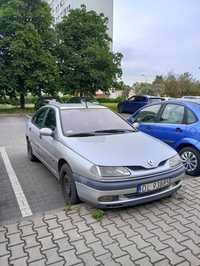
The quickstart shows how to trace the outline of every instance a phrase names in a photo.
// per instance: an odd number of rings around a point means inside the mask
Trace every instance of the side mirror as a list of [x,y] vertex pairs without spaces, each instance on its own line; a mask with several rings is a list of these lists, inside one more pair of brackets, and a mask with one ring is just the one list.
[[52,130],[48,128],[44,128],[40,129],[40,136],[49,136],[53,137],[54,134]]

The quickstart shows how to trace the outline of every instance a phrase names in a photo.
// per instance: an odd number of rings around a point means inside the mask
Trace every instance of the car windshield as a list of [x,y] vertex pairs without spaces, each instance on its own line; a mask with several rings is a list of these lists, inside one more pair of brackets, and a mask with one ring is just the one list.
[[73,136],[78,135],[83,136],[89,136],[105,134],[116,134],[129,132],[133,132],[134,130],[129,124],[109,109],[72,109],[68,110],[61,110],[61,119],[63,134],[67,136]]

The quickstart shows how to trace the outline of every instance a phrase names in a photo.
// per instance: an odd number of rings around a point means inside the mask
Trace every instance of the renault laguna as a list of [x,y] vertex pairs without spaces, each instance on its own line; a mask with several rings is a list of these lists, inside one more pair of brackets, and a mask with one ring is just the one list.
[[140,204],[170,196],[175,193],[181,186],[184,173],[184,168],[181,160],[177,152],[162,142],[135,129],[131,126],[121,117],[107,108],[102,106],[89,104],[61,104],[54,102],[41,108],[35,114],[27,123],[26,137],[28,157],[31,161],[40,160],[59,180],[61,184],[64,197],[67,203],[75,204],[81,200],[89,203],[101,208],[108,208],[130,206]]

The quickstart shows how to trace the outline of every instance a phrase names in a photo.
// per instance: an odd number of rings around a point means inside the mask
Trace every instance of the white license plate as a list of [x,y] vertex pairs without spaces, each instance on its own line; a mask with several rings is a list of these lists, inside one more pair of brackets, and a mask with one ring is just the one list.
[[161,189],[170,185],[170,179],[163,179],[165,180],[161,180],[150,183],[139,185],[137,188],[137,192],[142,193],[146,193],[154,191]]

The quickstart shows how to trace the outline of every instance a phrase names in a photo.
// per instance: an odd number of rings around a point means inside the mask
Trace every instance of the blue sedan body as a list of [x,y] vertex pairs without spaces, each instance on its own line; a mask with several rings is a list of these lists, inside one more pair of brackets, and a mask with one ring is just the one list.
[[179,152],[185,147],[189,147],[193,149],[197,152],[197,158],[200,151],[200,104],[191,101],[181,100],[172,100],[156,104],[149,105],[142,108],[128,118],[128,121],[130,124],[137,123],[139,124],[139,130],[159,139],[163,141]]
[[143,95],[145,96],[135,96],[131,97],[127,100],[123,101],[119,103],[118,108],[119,113],[129,113],[133,114],[142,107],[147,105],[150,104],[162,101],[164,99],[159,97],[153,96]]

